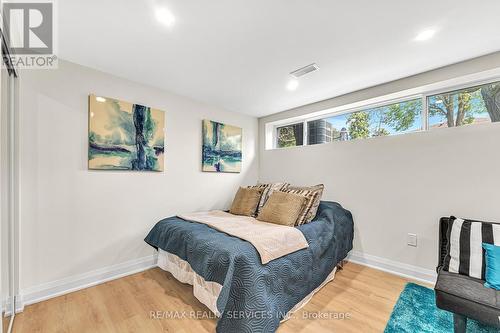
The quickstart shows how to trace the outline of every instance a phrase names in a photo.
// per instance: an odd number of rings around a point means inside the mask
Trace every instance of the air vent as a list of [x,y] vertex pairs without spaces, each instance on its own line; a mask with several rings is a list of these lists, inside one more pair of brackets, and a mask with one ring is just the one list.
[[319,66],[317,64],[313,63],[302,68],[296,70],[290,73],[290,75],[296,78],[298,78],[315,71],[319,70]]

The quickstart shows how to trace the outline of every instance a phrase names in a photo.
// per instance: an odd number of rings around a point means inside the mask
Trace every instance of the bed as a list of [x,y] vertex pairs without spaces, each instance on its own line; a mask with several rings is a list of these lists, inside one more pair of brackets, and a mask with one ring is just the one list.
[[344,259],[352,248],[353,234],[353,220],[350,212],[337,203],[322,200],[315,218],[312,222],[297,227],[303,234],[309,246],[266,263],[262,264],[259,254],[253,245],[246,241],[219,231],[204,224],[184,220],[178,217],[167,218],[157,223],[144,240],[159,252],[158,266],[171,273],[179,281],[193,285],[193,294],[218,317],[217,332],[275,332],[281,321],[305,304],[321,287],[333,279],[338,264]]

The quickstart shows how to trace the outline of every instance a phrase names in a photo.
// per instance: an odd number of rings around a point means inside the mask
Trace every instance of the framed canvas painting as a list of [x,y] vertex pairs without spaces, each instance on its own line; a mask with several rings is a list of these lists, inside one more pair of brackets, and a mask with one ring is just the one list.
[[94,170],[119,170],[152,171],[160,172],[164,170],[164,143],[165,112],[150,107],[101,96],[90,95],[89,97],[88,168]]
[[242,129],[238,127],[225,124],[209,120],[203,120],[202,127],[203,146],[202,147],[202,171],[213,172],[224,172],[237,173],[241,172],[242,154]]

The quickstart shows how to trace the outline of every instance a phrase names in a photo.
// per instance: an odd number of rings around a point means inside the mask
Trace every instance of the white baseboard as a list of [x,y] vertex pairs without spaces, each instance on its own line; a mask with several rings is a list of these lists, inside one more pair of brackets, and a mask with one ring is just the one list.
[[21,312],[24,308],[24,306],[76,291],[100,284],[112,280],[143,271],[157,266],[157,254],[132,260],[74,276],[58,280],[21,290],[21,296],[18,303],[18,307]]
[[351,251],[347,258],[348,261],[373,268],[400,276],[431,284],[436,283],[437,274],[435,271],[399,262],[394,261],[384,258],[366,254],[355,251]]

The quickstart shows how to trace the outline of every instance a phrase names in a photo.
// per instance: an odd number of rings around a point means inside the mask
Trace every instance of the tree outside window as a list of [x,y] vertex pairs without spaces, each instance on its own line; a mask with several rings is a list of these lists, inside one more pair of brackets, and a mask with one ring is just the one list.
[[428,97],[429,117],[429,126],[432,128],[447,127],[454,127],[472,124],[494,122],[500,121],[500,81],[488,84],[482,85],[451,92],[439,94]]
[[277,141],[277,148],[290,147],[303,145],[303,123],[294,124],[280,127],[276,127]]

